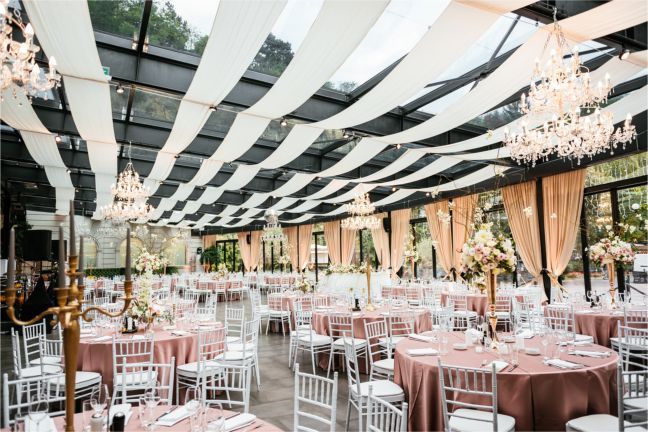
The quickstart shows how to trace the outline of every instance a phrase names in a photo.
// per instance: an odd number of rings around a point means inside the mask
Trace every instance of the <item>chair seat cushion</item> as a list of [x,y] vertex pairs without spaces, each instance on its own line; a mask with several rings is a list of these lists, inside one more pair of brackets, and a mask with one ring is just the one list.
[[229,345],[235,343],[239,343],[241,342],[241,338],[239,337],[230,336],[226,336],[226,341],[227,345]]
[[44,356],[44,357],[31,360],[29,364],[33,366],[39,366],[42,362],[43,364],[56,365],[60,365],[62,361],[62,358],[57,356]]
[[401,341],[407,338],[405,337],[407,336],[390,336],[392,337],[387,337],[379,338],[379,344],[382,346],[388,346],[390,343],[392,347],[396,345]]
[[[367,397],[369,393],[369,387],[372,386],[372,395],[378,397],[387,398],[391,399],[392,398],[404,397],[403,389],[398,385],[391,381],[387,380],[378,380],[374,381],[368,381],[360,384],[361,397]],[[357,386],[351,386],[352,394],[357,397]]]
[[456,310],[452,313],[456,316],[461,317],[472,317],[477,316],[477,312],[473,311],[461,310]]
[[[181,365],[177,366],[177,371],[178,375],[187,376],[196,376],[198,368],[199,362],[192,362]],[[212,361],[206,361],[201,365],[206,369],[213,370],[217,370],[221,368],[221,366],[218,362]]]
[[[600,432],[618,430],[619,421],[617,417],[606,414],[595,414],[581,417],[568,421],[565,428],[569,431],[588,432]],[[630,423],[625,422],[626,425]]]
[[226,361],[239,361],[253,358],[255,354],[254,351],[247,350],[245,351],[228,351],[224,353],[220,354],[216,357],[216,360],[228,362]]
[[[78,389],[94,385],[101,383],[102,378],[100,374],[95,372],[77,371],[75,379],[75,389]],[[59,377],[48,380],[52,385],[65,386],[65,381],[64,377]]]
[[290,317],[290,311],[285,311],[275,310],[269,309],[270,316],[274,318],[285,318]]
[[240,342],[236,342],[238,343],[232,343],[227,345],[227,351],[252,351],[254,347],[252,343],[251,342],[247,342],[244,347],[244,344]]
[[153,370],[149,372],[145,370],[141,372],[131,372],[123,374],[119,373],[114,377],[114,381],[115,385],[122,385],[125,381],[125,385],[143,385],[153,381],[153,382],[157,380],[157,371]]
[[316,333],[312,333],[312,338],[308,334],[300,336],[298,340],[300,344],[310,345],[312,340],[312,346],[318,346],[329,345],[331,342],[331,337],[324,335],[320,335]]
[[[339,338],[339,339],[334,340],[333,345],[337,347],[344,347],[345,341],[351,341],[351,338]],[[365,339],[353,338],[353,342],[356,347],[356,348],[365,346],[367,343]]]
[[[479,432],[492,429],[492,423],[488,423],[482,420],[492,419],[492,413],[477,410],[467,409],[459,409],[454,411],[450,419],[449,424],[451,431],[472,432]],[[506,415],[498,414],[498,431],[506,432],[515,430],[515,418]],[[461,416],[461,418],[456,416]]]
[[627,399],[625,397],[623,402],[625,406],[631,409],[646,410],[648,410],[648,398],[637,397],[633,397],[635,398]]
[[509,318],[510,316],[510,312],[506,311],[495,311],[495,315],[500,318]]
[[395,359],[392,358],[388,359],[384,359],[376,361],[373,362],[373,366],[380,369],[392,371],[394,370],[394,360]]
[[43,369],[39,366],[32,366],[20,369],[20,374],[22,378],[29,378],[39,376],[43,374],[43,373],[48,374],[56,374],[62,372],[62,368],[60,366],[50,365],[43,365]]

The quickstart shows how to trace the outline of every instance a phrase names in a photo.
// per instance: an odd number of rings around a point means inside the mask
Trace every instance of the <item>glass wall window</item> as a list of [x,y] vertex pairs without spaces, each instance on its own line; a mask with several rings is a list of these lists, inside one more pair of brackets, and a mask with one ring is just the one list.
[[648,159],[644,153],[634,155],[594,165],[587,167],[586,175],[585,188],[632,178],[641,177],[645,178],[648,174]]
[[413,228],[417,250],[421,260],[417,264],[417,274],[420,279],[432,279],[434,274],[434,261],[432,240],[427,222],[421,222],[419,223],[413,224]]
[[84,249],[84,259],[86,268],[92,268],[97,267],[97,254],[98,252],[97,241],[93,238],[87,236],[83,237]]
[[[605,192],[603,193],[585,196],[584,201],[584,205],[587,235],[587,241],[589,246],[594,244],[603,238],[608,237],[608,233],[614,229],[614,224],[612,210],[611,192]],[[606,290],[608,285],[606,269],[602,267],[590,262],[589,267],[591,284],[592,288],[595,292],[601,292]]]
[[376,257],[376,253],[374,247],[372,235],[370,230],[364,229],[359,232],[360,241],[362,245],[362,254],[361,258],[360,265],[364,265],[368,259],[370,261],[370,265],[375,269],[378,265]]
[[646,185],[619,190],[618,195],[619,220],[621,237],[626,241],[631,243],[635,252],[635,259],[633,264],[627,268],[626,281],[635,288],[643,292],[647,292],[648,273],[648,210],[647,197],[648,189]]
[[[136,237],[131,237],[131,248],[132,264],[134,262],[144,248],[144,244],[140,239]],[[121,241],[119,248],[119,256],[118,267],[125,267],[126,245],[126,239]]]

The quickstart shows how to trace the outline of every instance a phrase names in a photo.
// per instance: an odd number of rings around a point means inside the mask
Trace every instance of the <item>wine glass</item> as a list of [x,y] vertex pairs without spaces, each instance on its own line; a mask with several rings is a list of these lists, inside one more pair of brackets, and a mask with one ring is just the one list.
[[43,394],[38,395],[34,395],[31,397],[30,404],[28,410],[28,414],[30,421],[36,424],[36,430],[40,430],[40,423],[47,417],[48,409],[47,396]]
[[159,382],[155,382],[154,386],[147,388],[144,395],[146,404],[150,409],[154,409],[159,403],[161,399],[160,395],[157,389],[161,387]]
[[90,402],[96,414],[101,415],[108,405],[109,399],[109,395],[108,386],[105,384],[98,386],[96,390],[92,394],[90,398]]
[[207,432],[225,432],[225,419],[224,414],[221,403],[209,403],[205,410],[203,430]]
[[192,431],[195,429],[195,419],[197,415],[200,408],[201,402],[200,403],[201,396],[200,387],[193,387],[186,390],[185,399],[185,408],[189,414],[190,422],[190,427]]
[[143,429],[147,431],[151,431],[154,429],[156,421],[153,414],[153,409],[149,405],[147,401],[147,397],[148,396],[144,395],[139,397],[139,406],[138,404],[140,423]]

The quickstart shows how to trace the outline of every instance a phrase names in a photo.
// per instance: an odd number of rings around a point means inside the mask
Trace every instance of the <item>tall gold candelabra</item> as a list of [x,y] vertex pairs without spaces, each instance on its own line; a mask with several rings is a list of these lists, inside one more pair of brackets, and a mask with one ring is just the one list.
[[365,271],[367,280],[367,303],[365,307],[366,311],[374,311],[376,307],[372,304],[371,299],[371,267],[370,262],[368,259],[366,262],[366,267]]
[[[121,316],[127,311],[133,299],[132,294],[132,282],[129,277],[124,282],[123,310],[112,313],[98,307],[82,308],[84,301],[84,284],[78,285],[77,280],[83,273],[78,271],[78,256],[71,253],[69,257],[69,270],[66,272],[70,279],[69,287],[60,283],[60,287],[55,289],[57,305],[49,308],[31,320],[25,321],[20,320],[16,317],[14,307],[17,291],[10,276],[6,291],[7,313],[12,322],[20,326],[35,324],[49,315],[56,315],[59,324],[63,332],[63,346],[65,373],[66,407],[65,413],[66,431],[74,432],[75,396],[77,359],[80,341],[80,318],[88,322],[92,321],[91,312],[96,312],[114,318]],[[15,240],[14,228],[12,226],[10,234],[10,259],[8,264],[13,268],[14,264],[11,258],[14,254]],[[59,252],[59,279],[64,277],[64,259]],[[71,246],[75,241],[73,234],[73,212],[71,218],[70,249],[72,253],[76,250]],[[59,242],[63,242],[62,227],[59,232]],[[127,237],[127,243],[130,243],[130,231]],[[130,247],[126,247],[129,252]]]

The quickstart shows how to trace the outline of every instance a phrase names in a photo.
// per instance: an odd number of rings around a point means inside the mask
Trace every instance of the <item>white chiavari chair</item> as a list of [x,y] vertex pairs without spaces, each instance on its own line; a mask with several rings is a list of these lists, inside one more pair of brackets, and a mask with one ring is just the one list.
[[557,304],[555,305],[548,305],[545,309],[545,322],[551,329],[565,332],[570,335],[570,338],[573,343],[586,344],[593,343],[593,337],[588,335],[582,335],[575,332],[576,327],[573,305]]
[[300,351],[310,354],[312,369],[313,373],[316,374],[316,357],[320,354],[330,354],[331,344],[331,338],[325,335],[321,335],[312,330],[312,318],[313,312],[310,310],[295,310],[295,326],[296,330],[291,330],[291,345],[289,354],[291,359],[289,366],[293,366],[296,362],[297,356]]
[[385,319],[381,319],[373,322],[368,321],[364,321],[366,339],[368,343],[369,358],[370,364],[370,381],[378,378],[392,380],[394,371],[394,361],[391,348],[388,344],[384,343],[388,338],[387,325]]
[[421,290],[420,285],[416,284],[412,284],[412,285],[405,288],[405,296],[407,301],[410,306],[419,306],[421,303]]
[[62,369],[60,365],[52,364],[39,363],[35,365],[25,365],[22,359],[21,348],[18,332],[17,334],[12,327],[11,331],[12,349],[12,357],[14,372],[17,377],[22,378],[29,378],[37,376],[41,376],[47,374],[55,374],[60,373]]
[[232,307],[228,305],[226,306],[225,315],[226,343],[228,344],[240,342],[242,336],[244,323],[245,311],[244,307]]
[[468,309],[467,292],[452,292],[448,294],[448,298],[454,305],[454,310],[453,314],[454,318],[454,327],[458,330],[465,330],[471,326],[469,325],[477,319],[477,313]]
[[242,336],[240,342],[230,343],[226,343],[226,351],[218,356],[217,359],[219,362],[232,363],[237,363],[250,364],[254,372],[256,379],[257,389],[261,389],[261,383],[260,370],[258,358],[258,348],[259,326],[258,318],[254,318],[244,324]]
[[153,363],[154,340],[152,335],[147,335],[140,339],[118,339],[114,335],[112,345],[113,359],[113,401],[120,400],[124,403],[128,400],[133,400],[133,393],[139,394],[143,392],[150,381],[156,381],[157,377],[154,370],[151,366]]
[[[245,292],[242,280],[230,280],[230,286],[228,290],[228,300],[232,300],[238,297],[242,302],[243,298],[243,293]],[[248,294],[249,297],[249,291]]]
[[[648,306],[642,305],[624,304],[623,311],[624,316],[623,323],[624,325],[629,327],[648,328]],[[618,337],[611,337],[610,341],[612,348],[617,349],[618,345]]]
[[230,363],[228,362],[221,365],[222,373],[213,376],[205,374],[202,378],[200,387],[203,391],[203,395],[202,399],[208,403],[219,403],[231,409],[233,407],[243,407],[243,413],[249,412],[252,368],[250,363]]
[[352,314],[348,313],[341,313],[338,312],[329,314],[328,318],[329,330],[329,335],[331,338],[331,347],[327,371],[327,378],[334,364],[334,358],[336,354],[344,354],[345,350],[345,339],[352,339],[354,348],[357,350],[356,355],[363,355],[365,359],[365,370],[368,370],[368,353],[367,349],[368,345],[366,339],[355,338],[355,329]]
[[367,432],[406,432],[408,423],[408,404],[403,401],[401,409],[381,398],[377,397],[373,394],[373,387],[371,384],[369,388],[367,412]]
[[283,302],[283,298],[282,294],[268,294],[268,301],[269,313],[268,320],[266,328],[266,336],[272,322],[282,327],[281,328],[283,336],[285,336],[285,332],[286,326],[291,319],[291,314],[290,310],[286,310]]
[[566,424],[566,432],[578,432],[617,431],[622,432],[627,431],[645,431],[648,427],[648,386],[642,384],[648,379],[648,369],[626,371],[620,363],[617,369],[617,383],[623,382],[627,385],[617,385],[617,408],[618,416],[613,416],[609,414],[597,414],[589,415],[570,420]]
[[358,412],[359,418],[359,425],[358,430],[363,431],[363,421],[367,411],[369,391],[369,386],[371,386],[375,396],[383,399],[388,402],[397,403],[404,401],[404,393],[401,387],[389,380],[378,380],[361,382],[357,361],[357,349],[354,345],[354,339],[343,339],[348,385],[348,398],[346,420],[346,429],[347,431],[350,417],[350,410],[352,405]]
[[[63,415],[65,407],[65,393],[64,374],[48,375],[40,375],[27,378],[26,377],[10,380],[8,374],[4,373],[2,381],[3,395],[2,399],[3,427],[9,430],[21,416],[26,416],[29,411],[30,406],[35,405],[43,401],[47,403],[50,408],[48,412],[48,416],[53,417]],[[63,385],[57,384],[57,381],[60,381]]]
[[262,297],[260,292],[256,290],[250,291],[250,299],[254,316],[259,318],[259,321],[261,328],[263,323],[262,324],[263,319],[268,320],[269,314],[269,308],[267,304],[262,304]]
[[221,372],[220,364],[216,358],[223,353],[225,349],[225,327],[213,328],[199,328],[197,337],[198,339],[198,361],[194,362],[186,363],[177,367],[176,380],[176,401],[180,402],[179,395],[179,391],[181,387],[194,387],[199,385],[203,374],[213,375]]
[[[300,432],[300,431],[313,432],[320,430],[327,430],[331,432],[335,432],[336,427],[337,392],[338,388],[337,371],[334,375],[333,379],[330,379],[311,374],[300,372],[298,363],[295,368],[294,407],[294,414],[293,431]],[[321,411],[323,415],[319,415]],[[324,414],[328,414],[325,418]]]
[[444,421],[444,428],[445,432],[480,431],[491,430],[495,432],[514,431],[515,427],[515,418],[498,413],[497,386],[497,377],[494,363],[491,369],[483,369],[444,365],[439,357],[438,361],[439,381]]

